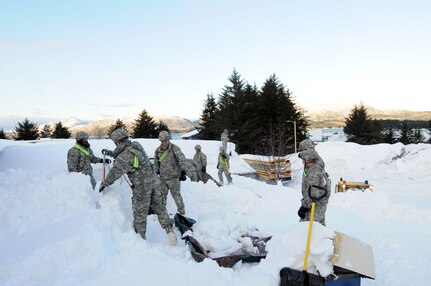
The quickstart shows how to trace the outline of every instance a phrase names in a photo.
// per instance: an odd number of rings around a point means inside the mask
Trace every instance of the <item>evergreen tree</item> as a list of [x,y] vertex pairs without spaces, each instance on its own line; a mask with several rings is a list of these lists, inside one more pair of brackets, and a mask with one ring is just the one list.
[[428,128],[427,128],[429,133],[429,137],[430,135],[428,142],[429,143],[431,143],[431,118],[428,122]]
[[393,128],[390,126],[386,131],[383,136],[383,143],[393,144],[397,142],[397,139]]
[[296,131],[297,143],[304,139],[307,133],[308,123],[307,119],[303,110],[297,106],[293,100],[290,92],[278,79],[274,73],[266,80],[259,93],[258,104],[256,118],[258,120],[260,128],[259,132],[261,139],[256,143],[260,144],[259,150],[266,149],[266,155],[271,155],[282,156],[294,150],[294,121],[296,124]]
[[405,120],[402,122],[402,126],[400,132],[401,133],[400,135],[399,142],[404,143],[402,144],[407,145],[413,143],[412,136],[412,130],[408,124]]
[[154,121],[153,117],[150,116],[145,109],[139,114],[139,118],[135,120],[135,122],[133,125],[133,137],[138,138],[158,138],[157,125]]
[[69,129],[65,126],[64,127],[61,121],[58,121],[60,122],[54,124],[54,130],[52,133],[52,138],[59,139],[66,139],[71,137],[71,133]]
[[114,131],[121,128],[127,131],[127,128],[124,122],[118,118],[114,124],[113,124],[108,128],[107,135],[110,137],[113,131]]
[[16,140],[35,140],[39,138],[39,133],[38,128],[36,123],[30,122],[26,117],[25,120],[21,123],[18,122],[18,126],[15,127],[16,136]]
[[380,143],[380,126],[376,120],[372,120],[368,113],[367,109],[362,103],[354,106],[349,115],[345,120],[345,125],[343,129],[344,132],[347,136],[347,142],[353,142],[365,145]]
[[3,129],[4,128],[0,129],[0,139],[7,139],[7,137]]
[[157,129],[157,133],[160,133],[162,131],[166,131],[170,134],[171,133],[168,127],[168,125],[161,120],[159,122],[156,131]]
[[416,143],[415,144],[419,143],[423,143],[425,139],[424,135],[422,133],[420,128],[418,128],[412,131],[412,143]]
[[50,138],[52,135],[53,130],[52,129],[50,125],[49,124],[45,124],[41,132],[40,131],[41,138]]
[[204,102],[204,107],[201,114],[200,119],[199,135],[201,139],[206,140],[218,140],[220,136],[219,130],[216,124],[216,115],[218,111],[218,107],[214,97],[212,94],[207,94],[207,98]]

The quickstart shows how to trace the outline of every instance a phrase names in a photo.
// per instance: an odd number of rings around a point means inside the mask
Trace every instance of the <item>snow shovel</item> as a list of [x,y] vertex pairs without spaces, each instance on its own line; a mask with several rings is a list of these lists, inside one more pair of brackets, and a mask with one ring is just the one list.
[[212,176],[205,172],[202,172],[202,180],[205,184],[209,179],[211,180],[219,187],[223,186],[217,182]]
[[308,234],[305,252],[303,271],[302,272],[295,269],[290,268],[286,267],[280,270],[280,286],[316,286],[325,285],[325,282],[323,278],[317,275],[311,274],[307,272],[309,251],[310,249],[310,245],[312,232],[312,228],[314,217],[315,206],[315,202],[313,200],[312,204],[310,217],[309,222]]

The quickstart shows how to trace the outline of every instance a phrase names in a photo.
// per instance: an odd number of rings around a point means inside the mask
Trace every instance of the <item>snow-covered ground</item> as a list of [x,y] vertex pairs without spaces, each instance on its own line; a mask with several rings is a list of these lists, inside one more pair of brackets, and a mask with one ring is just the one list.
[[[232,252],[247,244],[240,236],[248,233],[260,236],[272,236],[266,247],[269,255],[259,263],[238,263],[232,268],[220,268],[215,261],[207,259],[200,263],[194,261],[187,246],[180,239],[176,247],[168,247],[166,235],[156,220],[149,218],[146,242],[132,229],[131,192],[126,182],[118,181],[106,190],[100,198],[91,189],[88,177],[80,174],[68,174],[66,167],[66,152],[75,142],[71,139],[31,143],[0,140],[0,285],[210,285],[279,285],[279,269],[285,266],[302,268],[308,223],[298,223],[297,211],[300,205],[302,165],[295,154],[289,157],[293,163],[293,179],[287,186],[266,184],[246,177],[233,176],[234,184],[220,188],[210,181],[206,184],[187,181],[182,183],[182,194],[185,202],[187,215],[197,220],[193,235],[216,256]],[[326,215],[327,227],[314,223],[310,269],[316,267],[323,273],[331,272],[331,266],[324,261],[333,250],[330,238],[336,230],[373,246],[377,280],[362,279],[362,285],[428,285],[430,279],[431,249],[428,242],[431,237],[431,144],[405,145],[400,144],[364,146],[335,140],[318,144],[316,148],[325,161],[334,185],[340,177],[352,181],[362,181],[366,179],[375,186],[374,191],[350,191],[343,193],[332,193]],[[209,160],[207,171],[217,179],[216,164],[219,141],[174,140],[189,159],[193,157],[195,144],[201,145]],[[251,169],[237,154],[233,152],[231,172],[236,173],[247,172]],[[100,157],[102,148],[115,148],[111,140],[90,140],[94,153]],[[138,140],[151,156],[159,143],[157,140]],[[96,180],[102,178],[102,165],[93,165]],[[169,195],[168,210],[173,215],[177,208]],[[95,209],[94,199],[99,199],[102,208]]]

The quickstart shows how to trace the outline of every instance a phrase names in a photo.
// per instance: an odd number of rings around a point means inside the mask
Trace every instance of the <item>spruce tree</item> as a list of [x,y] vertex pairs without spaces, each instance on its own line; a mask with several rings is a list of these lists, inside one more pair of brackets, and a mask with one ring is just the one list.
[[400,134],[399,142],[404,143],[402,144],[407,145],[413,143],[413,137],[412,139],[413,132],[411,128],[408,124],[406,120],[405,119],[402,123],[402,126],[400,131],[401,135]]
[[204,102],[204,106],[200,118],[200,126],[198,129],[200,138],[204,140],[218,140],[220,137],[219,130],[216,123],[216,115],[218,111],[218,107],[214,97],[212,94],[207,94],[207,98]]
[[383,143],[393,144],[397,142],[397,139],[393,128],[391,127],[393,126],[389,126],[389,128],[384,132],[383,139]]
[[49,124],[45,124],[41,132],[40,131],[41,138],[50,138],[52,135],[53,130],[52,129],[50,125]]
[[113,131],[114,131],[121,128],[127,131],[127,128],[124,122],[118,118],[114,124],[113,124],[108,128],[107,135],[110,137]]
[[69,129],[65,126],[64,127],[61,121],[58,121],[60,122],[54,124],[54,130],[52,133],[52,138],[59,139],[66,139],[71,137],[71,133]]
[[16,136],[16,140],[35,140],[39,138],[39,133],[38,128],[36,123],[30,122],[26,117],[25,120],[21,123],[18,122],[18,126],[15,127]]
[[145,109],[139,114],[139,118],[135,120],[135,122],[133,125],[133,137],[138,138],[158,138],[157,125],[154,121],[153,117],[150,116]]
[[290,91],[280,82],[274,73],[266,80],[259,93],[258,104],[256,118],[259,122],[260,128],[259,132],[260,136],[263,140],[258,141],[260,152],[266,149],[266,155],[273,155],[280,156],[294,151],[294,121],[296,125],[296,133],[297,143],[304,139],[307,133],[308,123],[304,110],[298,107],[292,98]]
[[419,143],[423,143],[425,139],[425,138],[422,133],[421,130],[421,128],[416,128],[418,129],[413,130],[412,135],[412,143],[416,143],[415,144]]
[[169,129],[167,124],[161,120],[159,120],[159,122],[156,131],[157,129],[157,133],[160,133],[162,131],[166,131],[170,134],[171,133]]
[[0,129],[0,139],[7,139],[6,135],[3,129],[4,128]]
[[353,142],[358,143],[364,145],[375,144],[381,142],[380,135],[380,126],[376,120],[372,120],[368,113],[367,109],[362,103],[354,106],[349,115],[345,120],[345,125],[343,129],[344,132],[347,136],[347,142]]

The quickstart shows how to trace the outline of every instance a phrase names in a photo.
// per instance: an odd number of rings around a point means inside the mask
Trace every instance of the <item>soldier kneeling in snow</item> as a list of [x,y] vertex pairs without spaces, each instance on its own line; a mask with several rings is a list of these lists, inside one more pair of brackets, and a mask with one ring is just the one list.
[[103,150],[107,155],[112,154],[116,157],[112,168],[106,177],[102,182],[99,193],[112,184],[124,174],[127,174],[132,184],[132,205],[134,220],[134,230],[141,235],[143,239],[146,239],[147,214],[150,207],[158,216],[159,223],[166,232],[169,240],[169,245],[176,245],[177,241],[175,233],[173,231],[171,221],[167,213],[166,207],[163,203],[162,195],[160,189],[160,184],[157,178],[156,174],[151,165],[148,157],[142,146],[137,142],[131,142],[127,133],[124,129],[117,129],[111,134],[111,138],[117,147],[114,151]]

